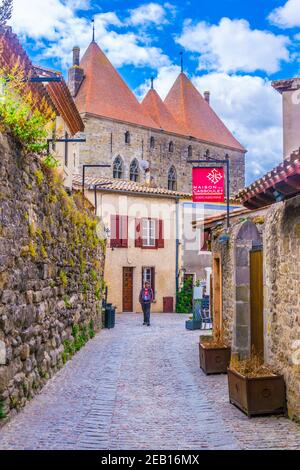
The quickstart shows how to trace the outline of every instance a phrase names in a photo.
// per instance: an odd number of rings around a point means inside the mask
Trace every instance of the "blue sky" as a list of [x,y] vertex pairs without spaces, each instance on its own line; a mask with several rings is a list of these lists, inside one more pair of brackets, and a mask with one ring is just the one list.
[[200,92],[211,90],[211,104],[234,134],[248,150],[246,160],[247,184],[260,176],[277,164],[282,157],[281,96],[271,88],[270,81],[300,75],[300,0],[217,0],[210,2],[199,0],[190,0],[186,2],[175,0],[162,1],[74,0],[14,0],[14,13],[11,23],[34,62],[62,70],[65,74],[72,57],[71,49],[76,43],[84,51],[92,37],[91,18],[95,18],[97,41],[140,100],[149,86],[150,76],[154,75],[156,88],[163,99],[179,72],[179,52],[184,49],[184,66],[186,72]]

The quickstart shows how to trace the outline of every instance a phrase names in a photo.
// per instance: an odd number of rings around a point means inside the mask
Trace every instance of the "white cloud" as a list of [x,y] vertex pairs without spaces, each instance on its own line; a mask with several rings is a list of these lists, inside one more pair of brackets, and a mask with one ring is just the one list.
[[[42,13],[40,0],[15,0],[15,6],[12,21],[12,25],[16,33],[41,44],[40,58],[48,58],[57,59],[66,69],[70,64],[72,53],[72,49],[76,42],[84,51],[92,39],[92,27],[89,19],[76,16],[76,9],[88,8],[89,2],[84,0],[44,0]],[[150,66],[154,68],[169,65],[169,58],[157,47],[153,47],[149,44],[145,45],[145,37],[134,32],[119,32],[119,28],[125,26],[114,12],[106,12],[95,15],[96,39],[107,54],[112,63],[117,67],[127,64],[132,64],[136,66]]]
[[272,23],[282,28],[287,28],[300,27],[300,0],[288,0],[283,6],[275,9],[271,13],[268,18]]
[[129,9],[130,15],[128,22],[134,26],[141,25],[145,25],[151,23],[156,25],[160,25],[166,22],[166,11],[164,7],[160,4],[151,2],[152,3],[144,4],[134,9],[130,10]]
[[[280,162],[283,154],[282,143],[283,134],[282,127],[282,114],[281,97],[272,87],[270,81],[257,76],[245,75],[230,75],[226,73],[213,72],[200,76],[194,76],[190,79],[201,93],[208,89],[211,93],[211,106],[239,141],[247,148],[246,161],[246,179],[248,184],[264,174]],[[163,100],[180,72],[180,68],[174,65],[160,68],[154,82],[154,86]],[[147,80],[136,89],[137,98],[142,99],[150,87],[150,80]]]
[[[165,66],[159,68],[157,76],[155,78],[154,87],[162,99],[164,99],[178,76],[180,72],[180,67],[173,65]],[[150,88],[151,83],[149,78],[144,83],[140,85],[136,91],[137,96],[141,99],[143,98]]]
[[251,182],[271,169],[282,160],[282,126],[281,97],[271,86],[270,82],[257,76],[249,76],[229,75],[225,73],[213,73],[193,78],[193,82],[200,92],[211,90],[211,104],[213,108],[240,142],[248,149],[246,160],[246,167],[247,183]]
[[199,69],[226,72],[235,72],[239,71],[248,72],[254,72],[258,70],[266,71],[268,73],[274,73],[279,70],[281,61],[289,61],[289,53],[287,47],[290,41],[288,37],[281,35],[276,35],[270,32],[255,29],[251,29],[249,23],[245,20],[232,20],[228,18],[222,18],[219,24],[213,25],[204,22],[200,22],[194,25],[190,20],[186,20],[182,34],[175,40],[187,50],[200,54],[199,61]]

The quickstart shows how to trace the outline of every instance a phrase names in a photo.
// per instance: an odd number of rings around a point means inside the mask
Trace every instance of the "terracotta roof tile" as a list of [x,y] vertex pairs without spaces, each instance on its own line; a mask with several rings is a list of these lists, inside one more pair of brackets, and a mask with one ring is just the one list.
[[294,152],[276,167],[266,174],[254,182],[249,186],[243,189],[237,194],[236,199],[242,202],[244,206],[252,210],[253,209],[270,205],[281,200],[287,199],[296,195],[300,194],[300,149]]
[[236,139],[191,82],[183,72],[178,77],[166,98],[164,102],[168,109],[182,128],[185,134],[205,141],[240,150],[245,152],[244,148]]
[[168,132],[171,132],[179,134],[184,134],[183,130],[177,122],[164,103],[158,94],[154,89],[150,89],[143,100],[141,105],[145,113],[149,114],[149,115],[156,123],[160,128]]
[[93,41],[86,51],[81,61],[80,66],[84,69],[85,77],[80,87],[77,95],[75,101],[78,108],[81,113],[88,113],[96,115],[149,127],[157,128],[157,126],[148,115],[145,115],[140,104],[132,92],[97,44]]
[[[125,192],[146,195],[156,195],[168,197],[179,197],[189,199],[191,198],[191,194],[182,192],[172,191],[165,188],[157,187],[153,187],[146,185],[127,180],[109,178],[99,177],[93,177],[89,176],[85,178],[85,187],[93,190],[96,184],[102,186],[97,190],[116,192]],[[74,174],[73,177],[73,185],[76,189],[82,186],[82,175]]]

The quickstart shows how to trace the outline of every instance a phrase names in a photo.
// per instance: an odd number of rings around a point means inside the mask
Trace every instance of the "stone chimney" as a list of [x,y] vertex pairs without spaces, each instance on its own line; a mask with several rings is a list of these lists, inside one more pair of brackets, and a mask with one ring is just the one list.
[[205,91],[204,94],[204,98],[207,103],[210,104],[210,91]]
[[68,79],[68,83],[71,94],[74,97],[76,97],[78,91],[83,80],[84,76],[84,71],[80,66],[80,49],[77,45],[73,49],[73,64],[71,68],[69,70]]
[[292,79],[273,81],[272,84],[273,88],[277,90],[282,95],[283,115],[283,138],[284,158],[289,157],[292,152],[300,148],[300,78],[294,78]]

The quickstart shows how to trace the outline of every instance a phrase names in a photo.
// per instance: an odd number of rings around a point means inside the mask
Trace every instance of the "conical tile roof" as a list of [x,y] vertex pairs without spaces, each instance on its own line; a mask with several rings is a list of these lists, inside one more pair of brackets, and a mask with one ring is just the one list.
[[171,132],[179,134],[184,134],[182,129],[164,103],[158,94],[155,89],[150,89],[142,101],[141,105],[145,113],[147,113],[158,126],[160,128],[168,132]]
[[140,104],[132,92],[97,44],[93,41],[86,51],[79,65],[83,68],[85,76],[75,99],[76,104],[80,113],[87,113],[149,127],[157,128],[157,126],[148,115],[144,114]]
[[229,147],[243,151],[245,151],[244,147],[242,146],[227,128],[203,97],[184,73],[180,73],[173,86],[167,96],[164,102],[166,106],[183,130],[184,134],[216,144]]

